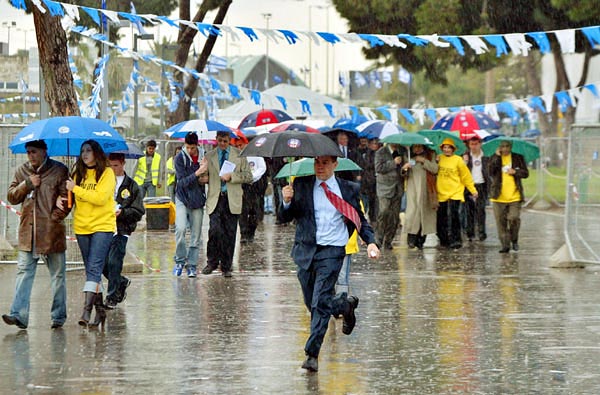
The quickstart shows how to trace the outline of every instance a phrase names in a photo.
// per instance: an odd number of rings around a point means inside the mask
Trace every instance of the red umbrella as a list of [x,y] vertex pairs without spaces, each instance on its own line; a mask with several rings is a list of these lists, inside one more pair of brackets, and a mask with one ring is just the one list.
[[435,122],[431,129],[436,130],[442,130],[459,132],[461,140],[467,140],[478,135],[477,131],[488,129],[499,129],[500,125],[486,114],[482,112],[463,109],[463,110],[454,113],[450,113],[442,117]]
[[277,123],[288,120],[292,120],[293,118],[282,110],[272,109],[263,109],[249,114],[243,118],[238,127],[238,129],[243,129],[249,127],[253,127],[262,125],[267,124]]
[[310,133],[320,133],[319,130],[303,124],[295,123],[283,123],[269,130],[269,132],[272,133],[287,131],[298,131]]

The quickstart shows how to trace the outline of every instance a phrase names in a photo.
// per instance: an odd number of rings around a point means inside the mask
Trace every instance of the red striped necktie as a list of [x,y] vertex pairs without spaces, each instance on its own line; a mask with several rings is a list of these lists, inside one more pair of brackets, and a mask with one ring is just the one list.
[[336,194],[329,190],[325,182],[321,182],[320,185],[323,189],[327,198],[332,204],[343,216],[352,221],[356,228],[358,233],[360,232],[361,224],[360,218],[356,209],[351,205],[343,199]]

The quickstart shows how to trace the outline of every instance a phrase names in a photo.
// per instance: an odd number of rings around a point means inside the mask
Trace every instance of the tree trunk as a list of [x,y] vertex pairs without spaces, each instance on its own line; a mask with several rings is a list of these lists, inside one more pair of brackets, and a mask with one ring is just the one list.
[[[178,109],[174,112],[167,113],[167,128],[175,124],[189,119],[191,100],[195,93],[198,83],[195,78],[190,77],[188,82],[185,86],[182,99],[179,102]],[[180,30],[178,41],[179,47],[176,53],[175,63],[183,68],[187,62],[190,48],[197,33],[196,29],[185,27]],[[207,3],[203,2],[193,19],[192,22],[202,22],[210,9]],[[215,19],[215,24],[221,24],[232,0],[228,0],[223,2]],[[189,0],[182,0],[180,7],[180,19],[189,19]],[[177,71],[174,74],[174,79],[184,87],[184,73]],[[210,46],[211,52],[216,40],[216,36],[209,36],[202,53],[204,53],[208,45],[212,42]],[[196,66],[197,71],[202,72],[204,68],[204,64],[199,70]],[[219,18],[224,8],[223,18]],[[181,94],[179,87],[176,94]],[[188,7],[183,6],[188,3]]]
[[69,65],[67,49],[67,41],[66,34],[61,25],[61,20],[59,16],[52,17],[49,12],[42,14],[37,7],[32,7],[33,17],[36,33],[39,55],[40,66],[45,86],[45,99],[49,104],[50,112],[50,116],[69,116],[80,115],[79,109],[73,84],[73,77]]

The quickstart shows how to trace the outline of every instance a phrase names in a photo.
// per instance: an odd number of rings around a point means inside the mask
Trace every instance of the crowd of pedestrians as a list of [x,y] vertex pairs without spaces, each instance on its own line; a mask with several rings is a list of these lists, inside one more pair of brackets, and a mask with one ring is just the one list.
[[[521,180],[529,175],[523,156],[511,152],[510,142],[503,141],[493,156],[485,157],[481,150],[481,141],[475,138],[467,142],[467,153],[458,157],[455,140],[445,139],[439,146],[382,144],[376,139],[360,139],[353,145],[348,133],[341,131],[335,137],[342,157],[355,161],[363,171],[337,171],[338,157],[328,156],[314,158],[314,176],[298,177],[293,181],[274,177],[286,160],[245,157],[240,154],[248,139],[233,139],[229,131],[216,133],[216,147],[205,152],[196,133],[188,133],[166,165],[167,188],[175,204],[175,248],[173,274],[178,277],[185,271],[189,278],[196,278],[202,242],[202,224],[205,206],[210,220],[203,275],[209,275],[218,268],[224,277],[231,278],[238,223],[241,231],[241,244],[253,243],[256,229],[264,215],[265,190],[270,176],[275,204],[276,224],[283,226],[293,220],[297,226],[292,256],[298,267],[298,276],[306,306],[311,313],[311,333],[305,347],[306,357],[303,369],[318,371],[318,356],[330,316],[344,318],[343,333],[350,334],[356,322],[354,312],[360,299],[350,293],[349,280],[351,257],[365,243],[369,258],[378,258],[381,249],[391,250],[399,227],[403,197],[406,201],[404,226],[409,249],[423,249],[427,235],[437,234],[440,248],[461,249],[464,233],[469,241],[487,239],[485,212],[490,198],[501,244],[500,254],[519,249],[518,241],[521,205],[525,198]],[[124,172],[125,158],[123,154],[106,154],[95,140],[86,140],[70,175],[65,165],[48,158],[45,141],[27,142],[28,162],[18,168],[8,191],[9,203],[22,205],[19,239],[18,267],[14,299],[10,313],[2,316],[5,323],[24,329],[28,326],[29,301],[37,263],[40,258],[47,264],[51,275],[52,293],[51,328],[60,328],[66,319],[65,262],[65,218],[73,207],[73,227],[84,262],[83,309],[78,324],[90,328],[104,326],[107,309],[113,309],[125,299],[130,280],[121,274],[128,239],[144,213],[143,196],[153,197],[160,186],[161,157],[156,151],[156,141],[147,141],[145,154],[137,161],[133,179]],[[105,300],[102,273],[109,280]]]

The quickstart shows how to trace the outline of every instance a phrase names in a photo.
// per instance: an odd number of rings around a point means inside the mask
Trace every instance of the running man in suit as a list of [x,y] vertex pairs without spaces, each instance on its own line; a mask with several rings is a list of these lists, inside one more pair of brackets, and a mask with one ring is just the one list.
[[351,234],[356,227],[354,223],[343,216],[327,197],[322,183],[326,183],[326,188],[349,203],[356,211],[360,220],[359,236],[368,244],[367,251],[369,258],[379,258],[379,250],[376,244],[373,230],[363,215],[359,201],[359,184],[334,177],[334,171],[338,164],[336,156],[323,156],[315,158],[314,166],[315,176],[300,177],[295,179],[294,184],[283,187],[282,192],[283,200],[279,216],[282,222],[296,221],[296,231],[295,240],[291,255],[298,267],[298,278],[302,289],[305,304],[311,313],[311,326],[310,335],[305,346],[306,359],[301,367],[313,372],[318,370],[318,357],[331,315],[344,317],[343,332],[348,335],[352,332],[356,321],[354,311],[358,304],[358,298],[344,293],[334,296],[334,288],[345,254],[345,247]]

